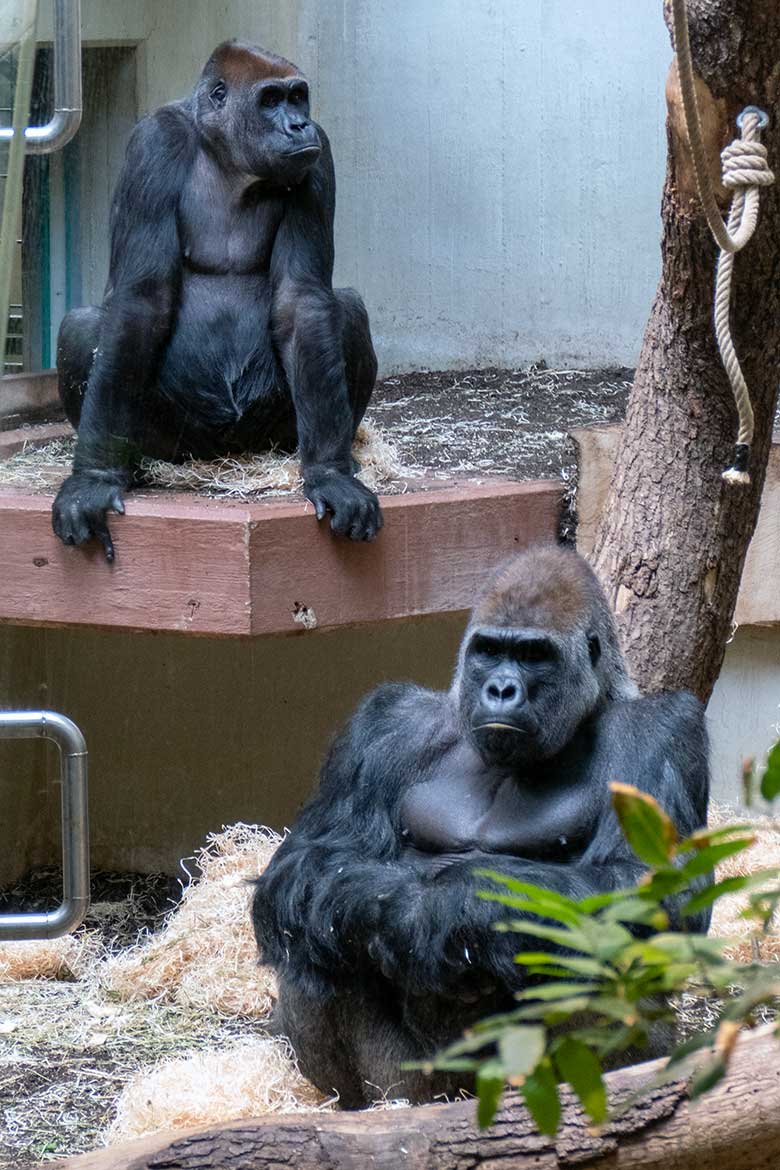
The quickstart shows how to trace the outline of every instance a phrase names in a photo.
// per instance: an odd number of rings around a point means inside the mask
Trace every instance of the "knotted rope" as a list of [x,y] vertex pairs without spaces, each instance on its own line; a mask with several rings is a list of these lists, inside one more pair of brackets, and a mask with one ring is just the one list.
[[760,188],[774,183],[775,177],[768,164],[766,147],[758,140],[759,133],[768,123],[768,114],[754,106],[747,106],[736,120],[742,135],[723,150],[721,156],[723,185],[734,191],[727,224],[723,221],[716,199],[703,145],[688,27],[686,0],[672,0],[676,57],[686,128],[699,196],[712,234],[720,250],[717,263],[714,316],[716,337],[721,359],[730,382],[739,418],[739,428],[733,465],[721,476],[726,482],[749,484],[748,462],[754,429],[754,417],[748,388],[734,347],[730,325],[731,287],[735,253],[743,249],[753,235],[758,221]]

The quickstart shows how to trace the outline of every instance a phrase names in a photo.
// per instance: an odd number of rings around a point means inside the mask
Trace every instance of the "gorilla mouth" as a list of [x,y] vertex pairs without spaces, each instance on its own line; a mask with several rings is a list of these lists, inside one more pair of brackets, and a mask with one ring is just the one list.
[[321,151],[321,147],[315,144],[310,144],[308,145],[285,152],[285,157],[292,157],[310,154],[319,154]]
[[493,721],[473,726],[473,731],[489,730],[511,731],[520,734],[526,734],[523,730],[515,725],[510,723]]

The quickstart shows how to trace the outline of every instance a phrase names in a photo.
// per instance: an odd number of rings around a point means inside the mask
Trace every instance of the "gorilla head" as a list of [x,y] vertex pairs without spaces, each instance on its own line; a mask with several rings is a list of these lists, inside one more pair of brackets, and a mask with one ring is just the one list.
[[535,547],[500,566],[475,606],[463,641],[452,691],[464,729],[486,763],[513,765],[550,758],[562,750],[582,723],[610,699],[633,698],[637,695],[619,648],[616,628],[605,595],[594,573],[578,554],[552,546]]
[[194,92],[195,117],[199,130],[218,158],[222,168],[281,186],[294,186],[301,181],[320,156],[322,148],[317,128],[310,119],[308,83],[294,64],[263,49],[237,41],[228,41],[217,47],[208,60]]

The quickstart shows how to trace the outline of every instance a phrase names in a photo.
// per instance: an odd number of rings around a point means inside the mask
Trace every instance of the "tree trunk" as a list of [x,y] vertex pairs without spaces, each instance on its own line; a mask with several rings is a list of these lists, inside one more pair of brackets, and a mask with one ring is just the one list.
[[57,1163],[45,1163],[48,1170],[282,1170],[462,1170],[561,1170],[584,1166],[606,1170],[775,1170],[780,1163],[780,1051],[772,1024],[739,1042],[727,1078],[694,1107],[688,1102],[684,1083],[652,1084],[664,1062],[656,1061],[607,1074],[610,1101],[614,1105],[632,1098],[646,1085],[645,1092],[598,1134],[588,1130],[568,1091],[564,1092],[564,1121],[555,1142],[539,1135],[517,1096],[509,1099],[492,1128],[481,1133],[475,1126],[474,1101],[380,1111],[268,1117],[176,1134],[168,1133]]
[[[688,687],[706,702],[717,679],[730,630],[745,554],[756,523],[771,439],[780,360],[780,182],[762,190],[758,231],[735,262],[732,321],[735,343],[752,395],[756,419],[748,488],[724,484],[720,472],[731,463],[736,431],[736,411],[715,343],[712,322],[716,249],[700,207],[688,147],[674,65],[667,86],[668,165],[662,205],[662,274],[644,339],[615,471],[596,542],[593,562],[616,609],[622,640],[634,677],[644,692]],[[735,117],[746,104],[758,105],[770,113],[770,124],[762,136],[780,180],[780,3],[776,0],[688,0],[691,39],[704,137],[714,177],[720,174],[719,152],[736,134]]]

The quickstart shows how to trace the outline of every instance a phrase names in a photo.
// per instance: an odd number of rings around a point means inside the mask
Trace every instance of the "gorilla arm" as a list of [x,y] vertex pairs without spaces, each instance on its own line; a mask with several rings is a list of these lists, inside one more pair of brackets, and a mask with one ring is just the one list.
[[106,522],[107,510],[123,511],[122,491],[129,486],[146,408],[144,394],[157,371],[162,349],[168,336],[178,290],[181,260],[176,217],[177,202],[194,155],[194,129],[183,110],[168,106],[138,124],[131,138],[111,213],[111,255],[109,277],[99,347],[92,368],[81,413],[72,475],[64,482],[53,506],[53,528],[66,543],[80,544],[94,536],[101,540],[108,559],[113,560],[113,548]]
[[[404,897],[391,896],[383,906],[380,928],[369,946],[385,975],[412,991],[454,994],[485,977],[505,987],[520,987],[524,975],[512,959],[522,949],[540,949],[535,938],[522,939],[521,932],[496,932],[495,923],[503,919],[521,917],[499,904],[474,896],[487,880],[474,877],[474,869],[485,868],[575,899],[632,887],[638,883],[646,870],[624,838],[608,797],[607,779],[624,778],[654,797],[671,818],[681,836],[687,836],[705,822],[708,790],[707,746],[702,707],[691,695],[681,693],[615,704],[603,724],[602,735],[608,746],[606,754],[597,753],[593,763],[603,782],[595,790],[602,803],[595,817],[597,830],[581,858],[567,863],[542,862],[494,854],[471,855],[445,868]],[[709,924],[709,909],[685,920],[678,914],[682,897],[665,901],[671,928],[705,932]]]
[[286,212],[275,238],[271,261],[273,290],[273,330],[294,402],[305,494],[314,505],[319,520],[330,510],[334,532],[357,539],[372,539],[383,524],[376,495],[353,476],[351,449],[355,426],[345,373],[342,312],[332,288],[335,181],[331,151],[325,131],[317,127],[323,148],[321,158],[302,184],[288,193]]

